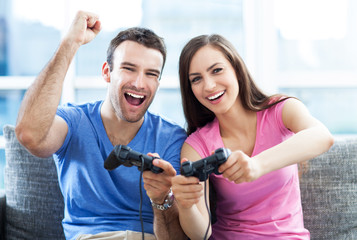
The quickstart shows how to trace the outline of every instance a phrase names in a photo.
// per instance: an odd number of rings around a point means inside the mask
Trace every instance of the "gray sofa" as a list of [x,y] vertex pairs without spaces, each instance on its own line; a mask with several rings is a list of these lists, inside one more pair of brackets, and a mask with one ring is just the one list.
[[[1,197],[0,222],[2,239],[64,239],[61,221],[63,214],[63,206],[62,197],[58,186],[55,166],[52,158],[40,159],[31,155],[20,145],[16,139],[13,126],[8,125],[4,127],[6,161],[5,178],[5,194]],[[343,137],[335,139],[335,144],[328,152],[310,161],[308,171],[301,176],[301,188],[305,225],[311,232],[311,239],[322,239],[337,240],[341,239],[356,240],[357,236],[357,137]]]
[[5,173],[5,194],[1,199],[1,203],[6,205],[0,206],[5,210],[1,212],[1,231],[3,239],[11,239],[22,240],[26,239],[47,240],[65,239],[61,223],[63,217],[64,207],[62,195],[59,188],[57,177],[56,167],[52,158],[38,158],[28,153],[26,149],[20,145],[16,138],[13,126],[7,125],[3,127],[5,140],[5,156],[6,160]]

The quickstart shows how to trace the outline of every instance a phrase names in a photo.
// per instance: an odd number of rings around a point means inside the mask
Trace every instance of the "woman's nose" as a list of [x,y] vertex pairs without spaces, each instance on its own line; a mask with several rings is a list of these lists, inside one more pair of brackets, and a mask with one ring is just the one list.
[[210,91],[214,89],[216,87],[216,83],[215,80],[209,77],[206,77],[204,81],[205,84],[204,85],[206,91]]

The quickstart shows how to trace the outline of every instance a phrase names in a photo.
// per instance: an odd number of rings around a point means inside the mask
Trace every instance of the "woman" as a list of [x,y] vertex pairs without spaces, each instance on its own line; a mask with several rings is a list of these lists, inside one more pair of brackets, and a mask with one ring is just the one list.
[[[304,228],[299,185],[298,165],[328,150],[333,145],[333,139],[327,128],[310,114],[304,105],[295,98],[279,95],[267,96],[255,84],[244,63],[230,42],[218,35],[203,35],[192,39],[186,44],[181,53],[179,65],[181,92],[185,117],[187,122],[188,137],[181,150],[182,161],[195,161],[208,156],[216,149],[222,147],[229,148],[232,152],[225,163],[218,168],[221,175],[210,174],[210,181],[205,184],[194,177],[175,176],[172,181],[172,189],[179,206],[181,226],[190,239],[203,239],[211,235],[211,239],[309,239],[309,231]],[[213,185],[217,195],[216,223],[210,228],[209,223],[210,219],[205,202],[208,197],[209,183]],[[207,191],[203,191],[204,185]]]

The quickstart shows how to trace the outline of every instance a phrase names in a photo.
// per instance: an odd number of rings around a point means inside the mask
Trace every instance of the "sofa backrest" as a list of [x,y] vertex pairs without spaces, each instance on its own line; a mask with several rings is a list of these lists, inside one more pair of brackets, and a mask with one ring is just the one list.
[[39,158],[32,155],[17,141],[13,126],[8,125],[4,126],[5,148],[5,156],[6,160],[5,173],[6,213],[6,223],[5,225],[6,239],[61,239],[65,239],[61,222],[63,218],[64,209],[63,198],[59,188],[55,164],[52,158]]
[[310,231],[311,239],[357,239],[357,137],[342,137],[335,138],[335,142],[329,151],[309,161],[308,171],[303,174],[300,180],[300,184],[305,227]]
[[[63,199],[59,189],[55,165],[52,158],[38,158],[29,153],[16,139],[13,126],[8,125],[4,127],[6,163],[5,171],[6,211],[7,222],[5,227],[7,239],[64,239],[61,221],[63,217]],[[357,137],[335,138],[335,143],[329,151],[309,161],[308,170],[301,177],[300,184],[305,226],[311,233],[311,239],[357,239]]]

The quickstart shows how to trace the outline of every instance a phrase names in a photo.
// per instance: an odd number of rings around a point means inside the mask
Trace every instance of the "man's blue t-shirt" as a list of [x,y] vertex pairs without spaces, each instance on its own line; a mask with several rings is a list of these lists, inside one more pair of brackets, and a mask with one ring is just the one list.
[[[54,155],[58,173],[59,183],[64,198],[65,210],[63,224],[64,232],[67,239],[74,239],[79,234],[93,234],[111,231],[129,230],[141,232],[141,225],[139,216],[140,198],[140,172],[137,167],[130,167],[120,166],[114,170],[109,171],[104,168],[104,161],[114,148],[107,135],[101,117],[100,112],[102,101],[78,105],[69,104],[58,108],[57,115],[63,118],[68,123],[68,132],[64,144]],[[170,162],[179,174],[180,164],[180,151],[186,136],[185,131],[177,125],[147,111],[143,123],[134,139],[127,145],[134,150],[143,153],[158,153],[162,159]],[[142,183],[141,187],[143,192],[142,216],[144,224],[144,232],[153,233],[153,211],[148,197]]]

